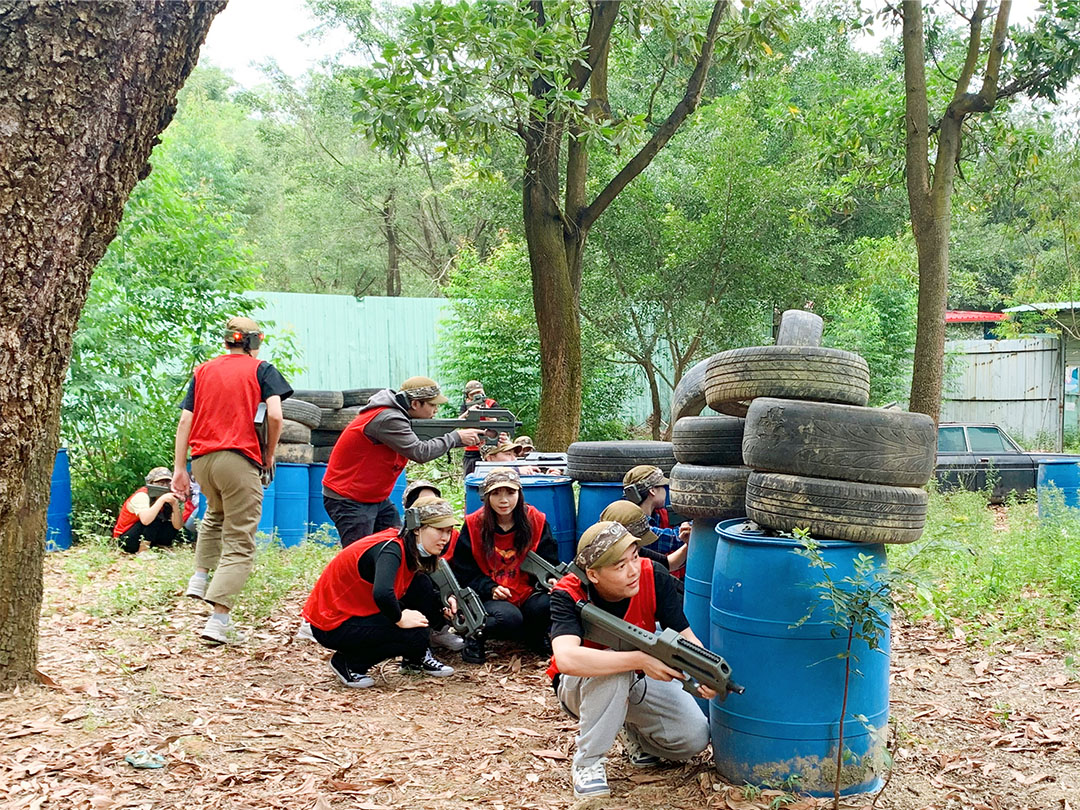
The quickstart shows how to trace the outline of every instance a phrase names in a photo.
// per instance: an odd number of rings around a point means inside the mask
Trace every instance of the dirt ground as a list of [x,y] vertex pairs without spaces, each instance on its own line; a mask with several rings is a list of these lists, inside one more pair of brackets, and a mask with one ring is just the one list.
[[[373,690],[341,689],[327,667],[327,653],[311,642],[293,640],[302,593],[297,593],[242,648],[210,648],[195,639],[206,607],[180,596],[164,607],[106,620],[87,614],[99,583],[114,583],[149,561],[122,558],[82,590],[64,574],[56,555],[50,555],[46,572],[47,612],[41,626],[41,685],[0,696],[0,805],[4,808],[183,808],[294,808],[376,810],[380,808],[712,808],[820,807],[828,802],[767,792],[751,799],[718,778],[706,753],[688,765],[644,772],[631,770],[615,751],[608,767],[612,798],[575,804],[567,779],[575,724],[558,710],[540,659],[497,647],[498,659],[481,667],[462,664],[453,653],[443,656],[459,670],[450,679],[407,679],[383,664]],[[894,773],[874,806],[883,810],[945,810],[1080,809],[1080,681],[1059,651],[1030,648],[1022,641],[989,651],[958,635],[950,638],[934,627],[895,622],[891,710],[897,726]],[[165,768],[136,770],[123,758],[141,749],[165,756]],[[870,808],[870,796],[847,801],[845,807]]]

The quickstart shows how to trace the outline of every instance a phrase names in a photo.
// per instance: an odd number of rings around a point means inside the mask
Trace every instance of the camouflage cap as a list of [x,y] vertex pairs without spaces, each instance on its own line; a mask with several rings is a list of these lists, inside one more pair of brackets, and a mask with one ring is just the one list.
[[483,458],[487,458],[492,455],[503,452],[510,452],[516,455],[519,449],[517,445],[509,441],[501,441],[494,444],[486,444],[482,446],[480,451]]
[[601,513],[600,520],[617,522],[624,526],[637,540],[640,546],[650,545],[658,540],[657,535],[652,531],[648,519],[638,504],[625,500],[619,500],[608,505]]
[[464,387],[464,394],[467,396],[474,391],[482,391],[484,388],[483,384],[477,380],[469,380]]
[[535,450],[535,447],[530,437],[526,435],[521,435],[515,438],[513,443],[519,448],[521,455]]
[[581,569],[597,569],[617,562],[626,550],[638,542],[621,523],[613,521],[603,521],[592,525],[583,533],[579,541],[574,562]]
[[407,508],[411,506],[413,501],[417,499],[418,495],[416,495],[420,490],[429,489],[435,492],[437,497],[441,497],[441,489],[429,481],[423,479],[419,479],[408,484],[405,489],[403,495],[403,505]]
[[401,384],[400,391],[406,395],[410,401],[417,400],[439,404],[443,404],[449,401],[442,393],[437,383],[430,378],[417,376],[409,378]]
[[489,492],[501,487],[508,487],[514,489],[521,490],[520,478],[518,474],[514,469],[506,467],[497,467],[488,472],[479,488],[479,493],[482,498],[486,497]]
[[[261,330],[257,322],[250,318],[243,316],[232,316],[227,322],[225,326],[224,335],[226,342],[230,342],[239,343],[243,336],[249,334],[261,334]],[[236,338],[239,333],[240,338]]]
[[626,498],[634,502],[640,502],[643,498],[639,493],[652,487],[659,486],[667,486],[670,482],[664,475],[661,469],[652,465],[639,465],[630,469],[623,477],[623,491]]
[[151,469],[145,477],[145,483],[148,485],[163,481],[168,482],[172,481],[172,471],[166,467],[160,466]]
[[417,499],[410,508],[417,510],[421,525],[442,528],[450,528],[456,525],[458,521],[451,504],[441,498],[433,496],[425,496]]

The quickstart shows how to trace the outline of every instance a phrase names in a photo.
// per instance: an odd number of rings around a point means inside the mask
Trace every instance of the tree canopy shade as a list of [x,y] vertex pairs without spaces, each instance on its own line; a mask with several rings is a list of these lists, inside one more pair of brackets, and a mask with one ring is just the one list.
[[0,688],[35,678],[47,501],[50,476],[57,444],[62,383],[72,351],[72,336],[86,297],[92,271],[115,233],[125,201],[140,176],[145,176],[154,141],[173,116],[177,91],[194,66],[209,24],[225,2],[177,2],[149,0],[138,3],[0,2],[0,128],[4,133],[4,148],[0,154],[0,320]]
[[[498,133],[511,133],[522,146],[522,212],[539,333],[542,390],[538,427],[539,440],[546,449],[564,448],[578,436],[582,398],[582,357],[579,313],[584,245],[591,227],[629,183],[643,171],[699,104],[715,50],[745,59],[756,44],[776,34],[778,21],[788,8],[784,2],[759,3],[739,15],[730,14],[726,0],[708,4],[697,2],[555,2],[540,0],[516,3],[489,0],[451,5],[436,1],[419,3],[404,14],[393,42],[387,42],[372,72],[357,83],[355,120],[377,144],[402,157],[421,136],[432,138],[453,152],[481,159]],[[612,110],[608,95],[608,72],[629,69],[634,44],[646,38],[652,44],[654,89],[634,109]],[[589,161],[592,148],[621,154],[608,176],[590,178]],[[680,81],[678,99],[665,117],[657,115],[653,105],[663,87]]]

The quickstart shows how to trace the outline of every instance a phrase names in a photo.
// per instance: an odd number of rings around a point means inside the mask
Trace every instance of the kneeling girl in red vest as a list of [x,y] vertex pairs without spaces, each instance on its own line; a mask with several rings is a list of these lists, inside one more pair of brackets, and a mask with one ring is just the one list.
[[488,616],[483,636],[467,639],[462,655],[464,661],[483,664],[486,655],[485,638],[497,638],[517,641],[545,654],[548,650],[549,594],[537,589],[535,578],[520,569],[528,551],[533,551],[554,564],[558,564],[557,546],[544,513],[525,503],[518,474],[513,469],[500,467],[489,471],[479,488],[483,506],[466,517],[451,563],[461,584],[473,588],[482,600]]
[[[639,541],[620,523],[609,521],[592,525],[581,537],[574,563],[587,575],[587,583],[570,573],[555,583],[551,599],[551,642],[554,654],[548,672],[563,709],[580,720],[572,769],[572,782],[576,798],[609,795],[604,760],[616,739],[620,739],[632,767],[655,767],[664,760],[685,761],[703,750],[709,743],[708,722],[693,697],[681,688],[682,673],[639,650],[615,651],[587,641],[577,603],[584,600],[651,633],[658,627],[671,628],[690,641],[700,644],[687,622],[673,578],[665,568],[638,556]],[[702,685],[698,691],[702,698],[711,699],[716,693]]]
[[438,497],[421,497],[406,511],[404,529],[388,528],[348,545],[333,558],[317,581],[305,605],[302,616],[310,623],[312,635],[320,645],[336,651],[329,664],[335,675],[346,687],[361,688],[375,685],[368,672],[371,665],[401,655],[400,673],[448,676],[455,671],[434,658],[429,649],[431,627],[441,627],[446,619],[428,575],[447,545],[456,519],[452,505]]

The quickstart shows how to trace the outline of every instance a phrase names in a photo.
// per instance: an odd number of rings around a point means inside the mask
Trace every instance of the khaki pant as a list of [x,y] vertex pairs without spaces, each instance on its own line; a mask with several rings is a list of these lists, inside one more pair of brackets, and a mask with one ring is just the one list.
[[215,571],[204,598],[207,602],[232,609],[236,595],[243,589],[253,567],[255,551],[254,537],[261,514],[263,493],[259,470],[245,457],[233,451],[217,451],[192,460],[193,474],[207,500],[208,507],[198,533],[194,566]]

